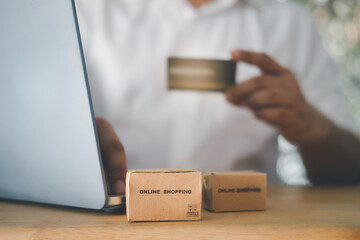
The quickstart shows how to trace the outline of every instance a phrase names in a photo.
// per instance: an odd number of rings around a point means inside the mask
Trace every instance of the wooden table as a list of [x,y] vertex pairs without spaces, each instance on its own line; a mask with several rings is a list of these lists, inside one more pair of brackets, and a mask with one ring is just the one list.
[[360,240],[360,187],[313,188],[309,187],[271,187],[268,192],[268,210],[259,212],[213,213],[203,210],[203,220],[198,222],[173,222],[127,223],[125,215],[111,214],[103,212],[62,207],[57,207],[38,204],[23,203],[0,200],[0,239],[146,239],[246,239],[250,240],[257,239],[317,239]]

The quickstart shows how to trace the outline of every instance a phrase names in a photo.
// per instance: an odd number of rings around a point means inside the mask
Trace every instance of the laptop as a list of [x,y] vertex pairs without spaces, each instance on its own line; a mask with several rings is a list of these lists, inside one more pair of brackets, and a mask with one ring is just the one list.
[[0,198],[20,200],[92,209],[101,209],[113,206],[124,206],[124,196],[111,196],[107,187],[96,128],[80,35],[76,14],[76,4],[74,0],[0,0]]

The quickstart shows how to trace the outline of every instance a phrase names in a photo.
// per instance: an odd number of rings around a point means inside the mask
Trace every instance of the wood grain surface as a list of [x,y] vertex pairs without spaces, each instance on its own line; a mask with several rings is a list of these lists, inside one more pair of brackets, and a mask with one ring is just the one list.
[[267,211],[251,212],[213,213],[203,210],[203,220],[196,222],[164,222],[128,223],[124,214],[110,214],[105,212],[28,203],[0,200],[0,239],[118,239],[246,239],[250,240],[259,239],[317,239],[360,240],[360,187],[313,188],[309,187],[270,187],[268,191],[268,204]]

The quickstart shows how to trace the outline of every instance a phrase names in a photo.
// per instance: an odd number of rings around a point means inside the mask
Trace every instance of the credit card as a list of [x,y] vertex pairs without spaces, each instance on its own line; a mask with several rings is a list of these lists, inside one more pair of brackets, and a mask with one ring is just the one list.
[[186,58],[178,58],[170,57],[168,60],[168,85],[169,89],[195,90],[208,91],[225,91],[230,86],[235,84],[236,66],[236,61],[222,60],[196,59]]

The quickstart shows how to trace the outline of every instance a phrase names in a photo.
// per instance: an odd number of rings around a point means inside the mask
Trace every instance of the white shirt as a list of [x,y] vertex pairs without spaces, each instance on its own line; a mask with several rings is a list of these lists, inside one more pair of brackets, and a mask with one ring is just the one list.
[[[226,101],[223,93],[213,92],[179,91],[168,90],[166,73],[167,57],[172,56],[229,59],[231,49],[243,49],[267,53],[295,73],[309,102],[339,125],[352,130],[356,128],[340,93],[338,69],[323,48],[321,40],[308,15],[293,5],[268,1],[216,0],[196,9],[186,0],[77,0],[77,6],[82,38],[96,116],[103,116],[113,124],[126,150],[129,168],[194,168],[205,171],[223,171],[239,169],[254,169],[267,172],[269,181],[276,181],[276,162],[278,155],[277,137],[279,132],[269,125],[255,118],[249,110],[232,106]],[[237,82],[242,82],[260,73],[257,68],[244,64],[238,64],[237,75]]]

